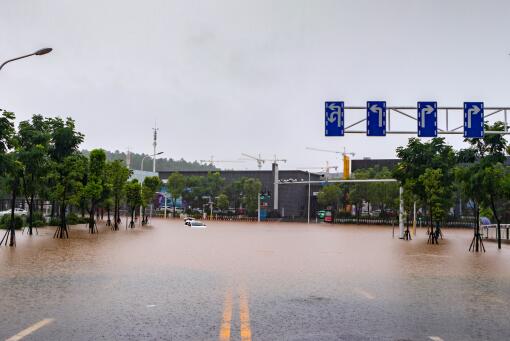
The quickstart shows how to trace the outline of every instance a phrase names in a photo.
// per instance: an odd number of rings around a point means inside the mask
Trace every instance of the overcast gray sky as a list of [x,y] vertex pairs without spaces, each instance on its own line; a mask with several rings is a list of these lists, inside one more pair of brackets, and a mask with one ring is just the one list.
[[[273,153],[290,161],[283,168],[323,165],[328,160],[335,163],[335,155],[304,150],[306,146],[353,151],[357,157],[393,157],[395,147],[406,143],[408,136],[389,136],[382,138],[349,135],[342,138],[324,138],[324,100],[344,100],[347,105],[364,105],[367,100],[386,100],[388,105],[416,105],[417,100],[437,100],[439,105],[460,106],[464,100],[481,100],[488,106],[510,106],[510,0],[346,1],[183,1],[5,1],[0,3],[0,62],[48,45],[55,50],[50,54],[8,64],[0,73],[0,108],[14,111],[19,119],[27,119],[33,114],[72,116],[86,137],[83,147],[151,152],[152,130],[155,120],[160,129],[159,148],[168,157],[198,160],[214,155],[216,159],[238,159],[242,152],[272,157]],[[347,123],[360,119],[363,113],[346,113]],[[457,147],[463,146],[461,136],[446,139]],[[247,162],[235,168],[255,168],[255,163]],[[460,123],[460,117],[450,120]]]

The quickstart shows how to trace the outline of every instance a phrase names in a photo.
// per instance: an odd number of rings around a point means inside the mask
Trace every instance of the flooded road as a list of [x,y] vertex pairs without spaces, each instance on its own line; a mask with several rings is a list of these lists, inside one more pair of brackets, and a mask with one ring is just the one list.
[[83,226],[72,228],[70,240],[53,240],[53,228],[39,229],[39,236],[18,236],[18,248],[0,247],[0,339],[49,340],[298,340],[510,340],[510,244],[498,251],[495,244],[487,242],[485,255],[467,252],[472,235],[470,230],[445,230],[441,245],[427,245],[425,230],[418,230],[418,236],[410,242],[393,239],[391,228],[312,224],[209,222],[207,229],[191,229],[178,220],[153,220],[153,226],[113,232],[100,226],[100,235],[89,235]]

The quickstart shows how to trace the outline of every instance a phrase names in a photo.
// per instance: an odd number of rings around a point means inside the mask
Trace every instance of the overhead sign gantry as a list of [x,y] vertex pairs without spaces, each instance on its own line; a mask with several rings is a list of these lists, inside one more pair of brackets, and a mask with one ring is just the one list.
[[[436,101],[418,102],[416,107],[399,107],[387,106],[385,101],[368,101],[366,106],[345,106],[344,101],[326,101],[325,106],[325,136],[343,136],[350,133],[363,134],[370,136],[385,136],[389,134],[415,134],[420,137],[435,137],[448,134],[461,134],[467,138],[480,138],[487,134],[496,134],[505,135],[509,134],[507,113],[510,111],[510,107],[484,107],[484,102],[465,102],[462,107],[439,107]],[[403,130],[392,130],[391,125],[392,114],[406,117],[416,121],[417,131]],[[484,131],[484,119],[497,114],[504,114],[504,131]],[[346,126],[345,123],[346,111],[361,111],[365,111],[365,118]],[[463,125],[453,128],[449,127],[449,117],[455,113],[463,115]],[[441,128],[438,125],[438,118],[441,114],[445,116],[445,127]],[[366,121],[366,129],[354,129],[359,125]]]

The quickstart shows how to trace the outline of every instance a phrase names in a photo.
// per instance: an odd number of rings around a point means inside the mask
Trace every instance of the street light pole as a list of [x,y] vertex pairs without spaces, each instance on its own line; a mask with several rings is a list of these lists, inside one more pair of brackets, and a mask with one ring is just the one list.
[[[150,155],[146,155],[142,158],[141,165],[141,169],[140,169],[143,173],[143,165],[145,158],[150,157]],[[141,227],[141,222],[143,210],[142,209],[142,205],[140,205],[140,225]],[[143,186],[143,181],[141,184],[140,191],[143,200],[143,190],[142,192]],[[155,161],[155,156],[163,154],[163,152],[158,152],[160,153],[154,154],[154,159]],[[150,215],[152,219],[152,203],[151,205],[151,208]],[[166,203],[165,204],[166,206]]]
[[0,65],[0,71],[3,67],[3,66],[10,62],[25,58],[36,55],[43,55],[48,53],[52,51],[52,48],[44,48],[39,50],[38,50],[33,53],[25,55],[11,59],[6,61]]
[[310,181],[311,179],[310,175],[310,171],[308,171],[308,216],[308,225],[310,222],[310,210],[311,192],[311,185]]

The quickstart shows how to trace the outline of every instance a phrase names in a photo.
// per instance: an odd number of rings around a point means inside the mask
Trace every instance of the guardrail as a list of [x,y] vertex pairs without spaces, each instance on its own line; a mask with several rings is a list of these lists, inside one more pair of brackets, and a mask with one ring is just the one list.
[[[487,239],[493,239],[491,238],[490,237],[490,231],[494,230],[494,239],[497,239],[497,224],[489,224],[485,225],[480,226],[483,232],[484,231],[486,232],[482,234]],[[506,229],[506,239],[510,241],[510,224],[500,224],[501,230],[505,231]]]

